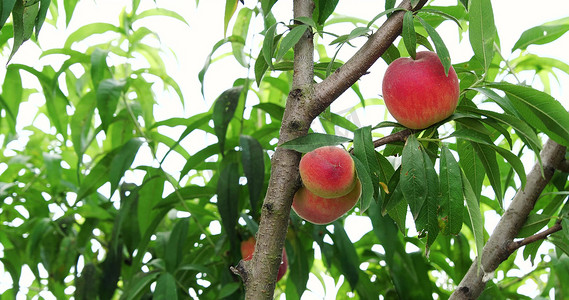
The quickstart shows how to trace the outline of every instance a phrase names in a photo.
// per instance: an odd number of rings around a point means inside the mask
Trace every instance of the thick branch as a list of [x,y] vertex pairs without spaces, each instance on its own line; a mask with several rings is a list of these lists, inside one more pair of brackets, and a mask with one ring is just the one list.
[[[281,126],[278,145],[307,133],[313,120],[342,93],[358,80],[395,40],[401,31],[403,13],[394,13],[386,22],[348,62],[328,78],[314,87],[313,60],[314,47],[311,32],[307,32],[295,46],[293,85],[288,97]],[[252,260],[240,263],[233,271],[240,275],[244,281],[246,292],[246,299],[272,299],[274,291],[277,272],[286,235],[293,196],[300,185],[298,166],[301,156],[298,152],[277,147],[271,161],[271,176],[266,196],[264,200],[255,249]],[[312,0],[294,0],[294,17],[311,17],[314,4]],[[411,9],[409,0],[404,0],[400,7]],[[427,0],[420,0],[417,9],[423,6]]]
[[541,152],[542,168],[537,162],[527,176],[525,190],[519,190],[514,197],[512,202],[500,220],[483,249],[482,253],[480,267],[475,260],[467,273],[449,299],[476,299],[483,291],[490,274],[504,261],[511,255],[510,246],[519,231],[524,224],[535,203],[545,187],[552,177],[555,170],[564,157],[566,148],[549,139]]
[[[401,33],[404,11],[396,11],[386,21],[350,59],[327,78],[316,86],[314,101],[311,104],[311,116],[317,116],[345,91],[349,88],[362,76],[367,72],[370,67],[374,64]],[[405,0],[398,6],[411,11],[411,5],[409,0]],[[413,10],[418,10],[424,6],[427,0],[420,0]]]
[[[267,193],[264,200],[255,249],[252,260],[247,263],[241,262],[236,269],[237,273],[241,276],[244,282],[246,291],[246,299],[273,299],[276,279],[288,226],[289,218],[293,196],[300,185],[298,166],[301,154],[295,151],[277,147],[271,161],[271,176]],[[288,96],[281,127],[278,145],[295,138],[306,135],[312,121],[306,114],[306,104],[312,96],[313,72],[313,55],[314,49],[312,32],[307,30],[304,35],[294,47],[294,68],[292,89]],[[313,0],[294,0],[293,5],[294,18],[303,17],[311,18],[314,5]]]
[[543,231],[523,239],[518,241],[511,242],[507,247],[509,252],[512,253],[516,250],[524,246],[537,241],[545,239],[550,235],[561,230],[562,226],[560,221],[558,221],[555,225]]

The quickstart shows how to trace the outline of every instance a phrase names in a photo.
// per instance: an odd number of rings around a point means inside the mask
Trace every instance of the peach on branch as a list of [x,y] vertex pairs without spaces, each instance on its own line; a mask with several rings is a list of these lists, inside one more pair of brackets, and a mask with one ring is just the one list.
[[327,224],[335,221],[355,206],[361,195],[361,184],[358,178],[356,179],[356,183],[353,189],[348,194],[333,198],[323,198],[313,193],[305,187],[301,187],[296,193],[293,199],[292,208],[299,216],[305,220],[314,224]]
[[345,149],[333,146],[324,146],[307,153],[302,158],[299,165],[299,170],[302,181],[306,188],[316,195],[326,198],[339,197],[345,195],[354,189],[356,182],[355,164],[351,156]]
[[452,66],[450,68],[447,76],[440,60],[436,53],[428,51],[417,52],[415,60],[409,57],[398,58],[389,65],[384,76],[382,86],[384,101],[389,112],[400,124],[412,129],[422,129],[441,121],[450,116],[454,111],[457,105],[460,91],[458,78]]

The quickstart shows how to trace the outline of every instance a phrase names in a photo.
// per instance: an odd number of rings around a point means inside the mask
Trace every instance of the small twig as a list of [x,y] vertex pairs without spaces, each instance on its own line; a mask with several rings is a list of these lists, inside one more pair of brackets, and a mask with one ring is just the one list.
[[557,167],[558,170],[564,172],[569,173],[569,160],[567,159],[563,159],[565,160],[561,161]]
[[[389,135],[378,139],[374,141],[373,142],[374,148],[376,148],[390,143],[399,142],[404,142],[408,136],[414,133],[414,131],[410,129],[406,129]],[[352,147],[349,151],[352,155],[353,153],[353,148]]]
[[375,148],[391,143],[396,142],[404,142],[408,136],[414,133],[414,131],[410,129],[407,129],[400,131],[381,138],[377,140],[373,141],[374,147]]
[[551,227],[546,230],[533,235],[528,237],[521,240],[511,242],[508,246],[508,250],[511,254],[512,253],[521,247],[537,241],[545,239],[550,235],[562,229],[561,221],[557,221],[554,226]]
[[230,270],[236,275],[240,276],[243,282],[247,282],[248,278],[248,274],[247,271],[244,266],[244,261],[242,260],[235,266],[230,266]]

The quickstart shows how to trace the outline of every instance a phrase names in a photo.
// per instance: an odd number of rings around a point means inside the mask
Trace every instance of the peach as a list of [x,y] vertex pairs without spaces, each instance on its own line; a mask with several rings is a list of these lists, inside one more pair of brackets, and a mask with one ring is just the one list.
[[422,129],[441,121],[450,116],[454,111],[458,102],[460,90],[456,72],[451,65],[447,76],[440,60],[436,53],[428,51],[417,52],[415,60],[408,57],[398,58],[389,65],[384,76],[382,86],[384,101],[389,112],[400,124],[412,129]]
[[357,179],[354,187],[348,194],[334,198],[324,198],[316,195],[305,187],[301,187],[296,193],[293,199],[292,208],[299,216],[305,220],[314,224],[327,224],[335,221],[355,206],[361,195],[361,182]]
[[332,198],[342,196],[352,191],[355,185],[356,178],[354,161],[350,155],[345,149],[333,146],[324,146],[307,153],[302,158],[299,165],[300,176],[305,187],[316,195],[326,198]]

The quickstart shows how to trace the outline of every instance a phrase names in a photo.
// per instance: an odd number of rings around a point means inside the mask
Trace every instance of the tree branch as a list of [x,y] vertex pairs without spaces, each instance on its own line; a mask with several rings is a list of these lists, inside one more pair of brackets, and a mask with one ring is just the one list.
[[544,146],[540,154],[543,168],[537,162],[527,176],[525,190],[519,190],[514,197],[512,202],[502,217],[482,250],[481,265],[474,261],[467,273],[449,299],[476,299],[484,289],[486,283],[491,277],[487,275],[495,271],[496,268],[511,255],[510,246],[519,231],[524,224],[535,203],[545,187],[552,177],[556,169],[565,156],[566,148],[549,139]]
[[569,173],[569,160],[567,159],[565,159],[559,164],[558,169],[559,170],[563,172],[568,173]]
[[[399,131],[383,137],[373,141],[374,148],[376,148],[390,143],[399,142],[405,142],[406,138],[410,135],[414,133],[414,131],[410,129],[404,129],[406,130]],[[353,154],[353,148],[348,151],[352,154]]]
[[[293,85],[288,96],[280,130],[279,145],[287,141],[307,134],[313,120],[341,94],[357,81],[394,41],[401,32],[403,13],[394,13],[347,63],[318,85],[314,85],[313,60],[314,47],[311,32],[307,31],[295,46]],[[240,263],[231,270],[242,276],[246,291],[246,299],[273,299],[276,278],[286,235],[293,196],[300,185],[298,166],[301,156],[299,152],[278,147],[271,159],[271,175],[267,192],[264,201],[252,260]],[[311,18],[314,5],[313,0],[293,0],[294,19],[302,16]],[[400,7],[411,9],[410,0],[404,0]],[[421,8],[428,0],[421,0],[416,9]]]
[[[262,212],[257,235],[255,249],[252,260],[245,262],[241,261],[236,269],[244,282],[246,291],[246,299],[272,299],[274,292],[278,269],[281,262],[282,251],[288,227],[289,218],[293,196],[300,185],[298,166],[301,154],[295,151],[277,147],[271,161],[271,174],[267,193],[262,208]],[[294,48],[294,68],[292,89],[288,96],[281,126],[278,145],[295,138],[306,135],[312,121],[308,116],[305,103],[312,97],[314,72],[313,67],[313,56],[314,48],[312,31],[307,30]],[[293,18],[304,17],[312,18],[314,6],[313,0],[293,0]]]
[[561,221],[557,221],[554,226],[551,227],[546,230],[533,235],[518,241],[514,241],[509,244],[507,248],[510,253],[512,253],[516,250],[524,246],[537,241],[545,239],[550,235],[562,229]]

